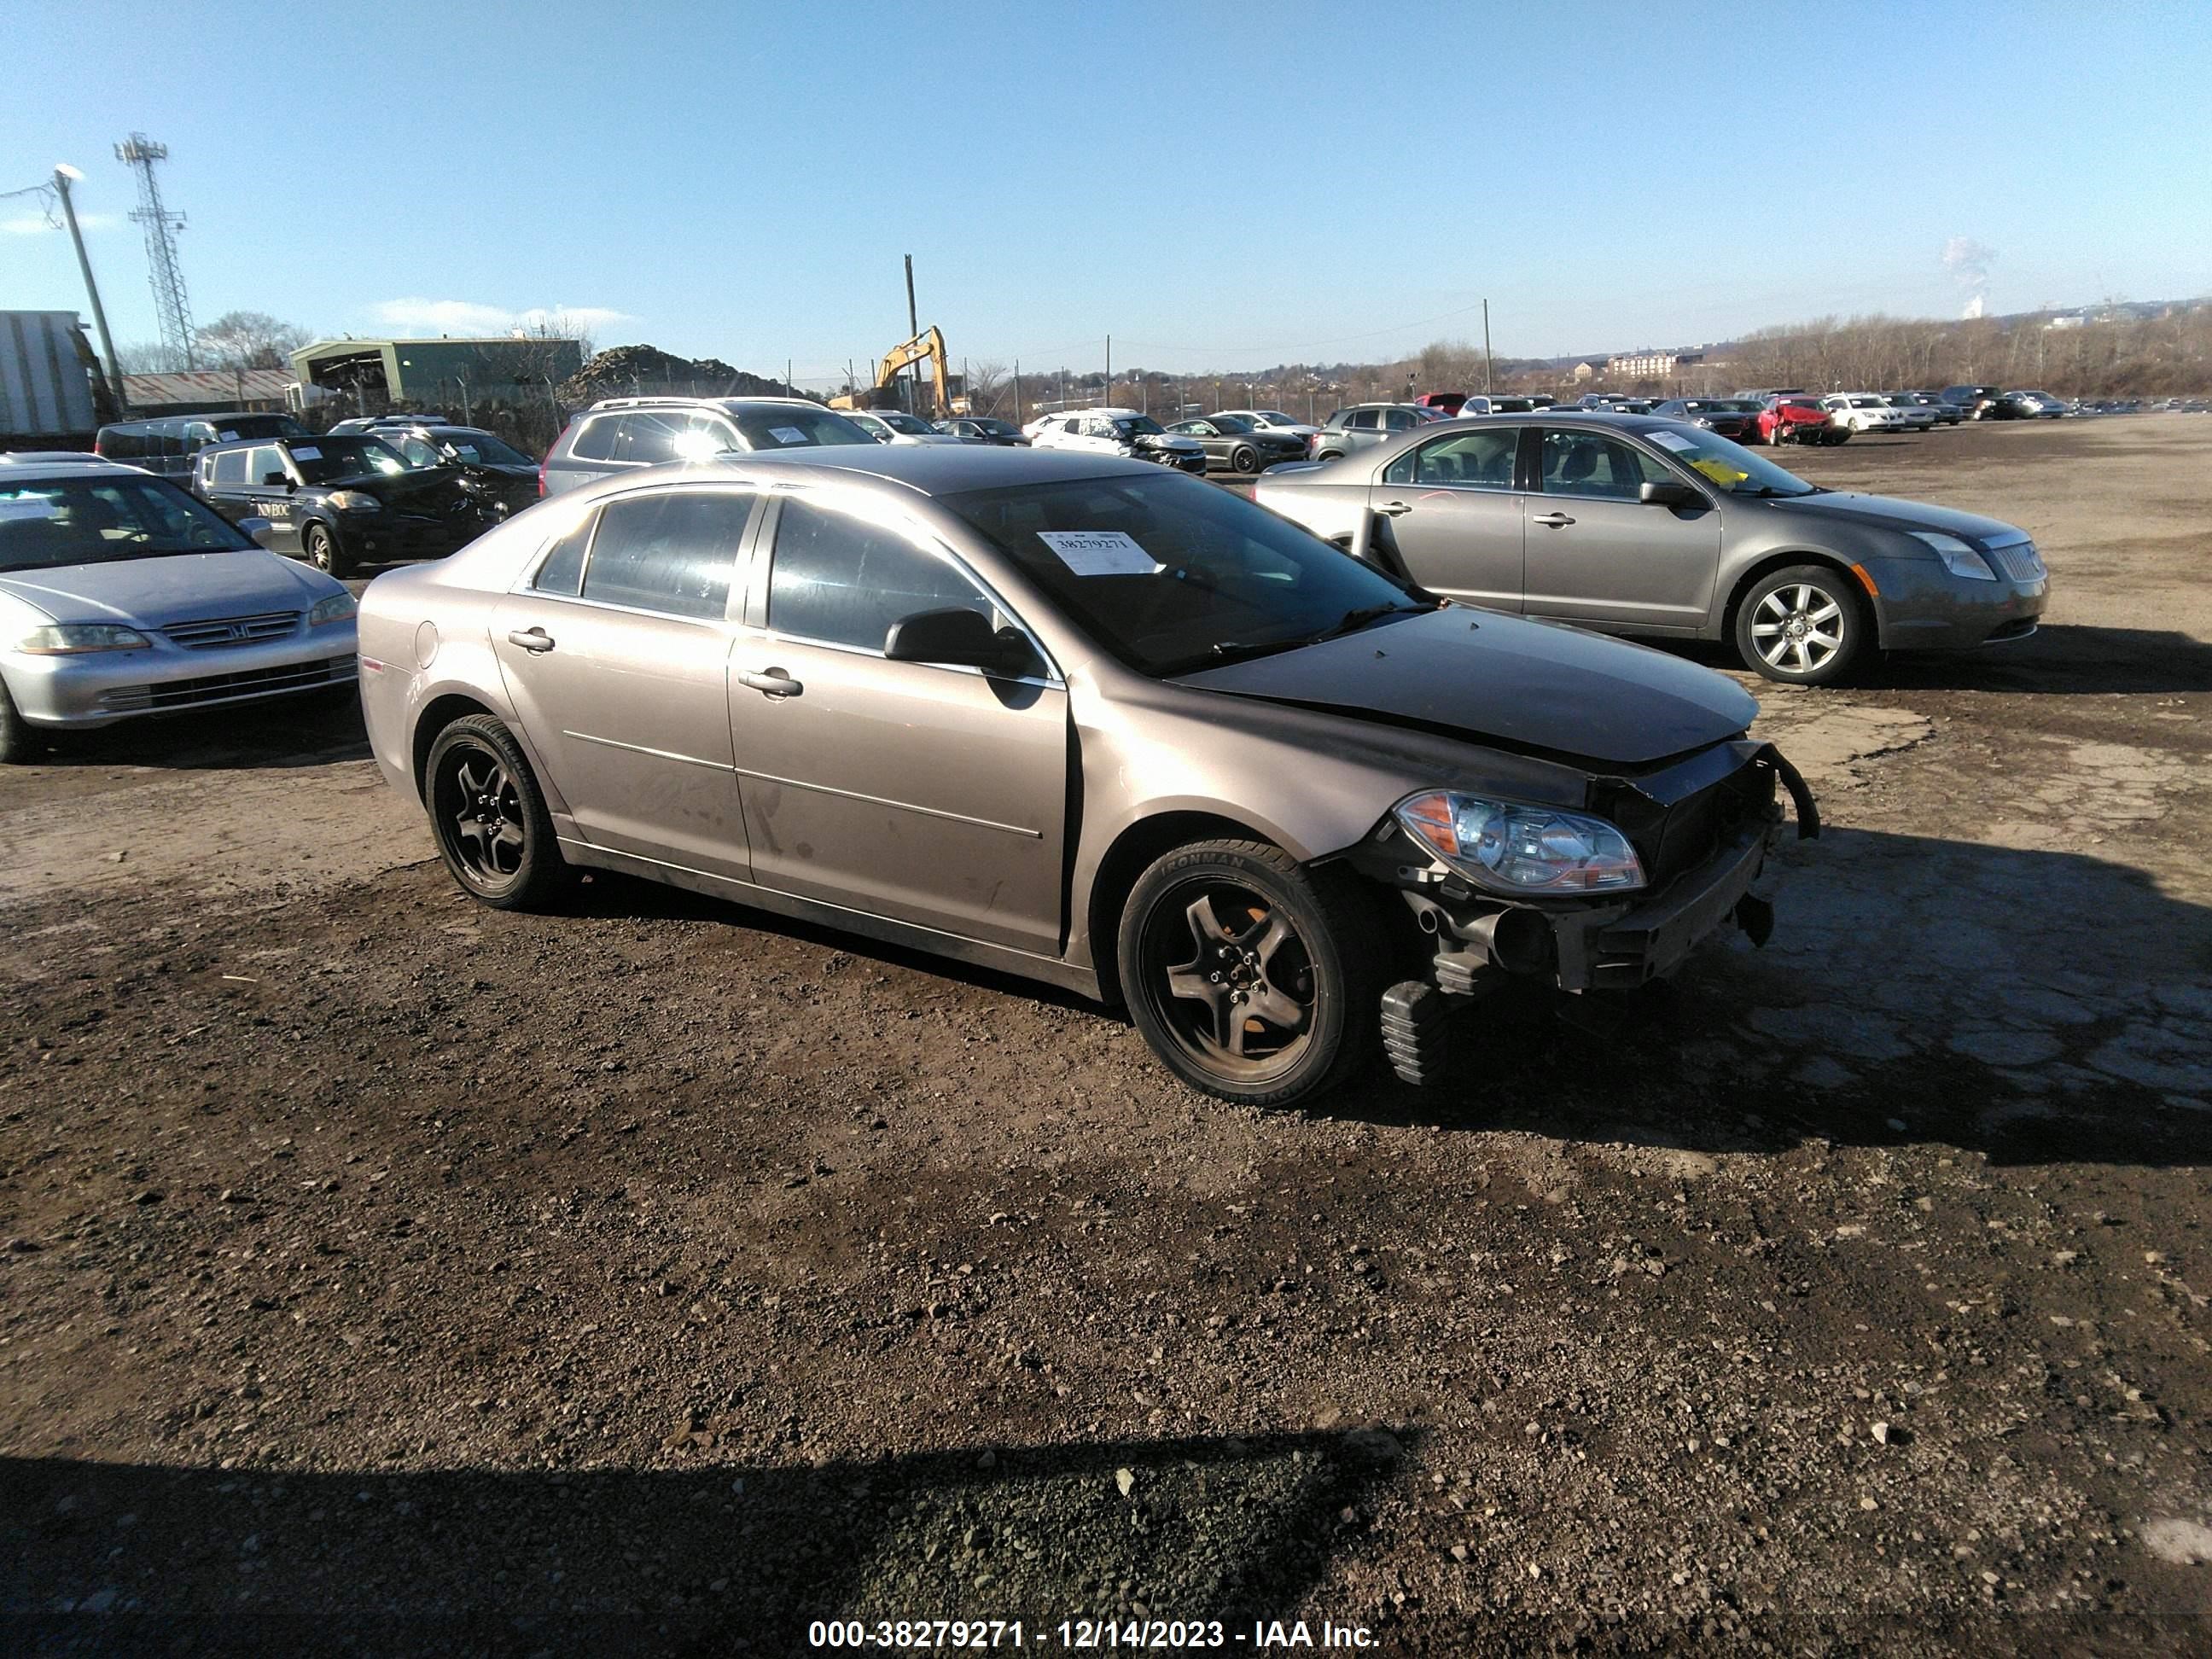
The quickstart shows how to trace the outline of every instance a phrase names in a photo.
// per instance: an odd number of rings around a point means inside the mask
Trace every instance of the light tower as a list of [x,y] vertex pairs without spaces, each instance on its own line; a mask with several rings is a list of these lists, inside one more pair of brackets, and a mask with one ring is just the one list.
[[166,145],[154,143],[141,132],[115,147],[115,156],[137,173],[139,208],[130,214],[131,220],[143,226],[150,280],[162,344],[173,360],[180,360],[186,371],[196,368],[194,333],[185,288],[177,258],[176,234],[185,226],[185,216],[168,211],[163,204],[154,166],[169,155]]

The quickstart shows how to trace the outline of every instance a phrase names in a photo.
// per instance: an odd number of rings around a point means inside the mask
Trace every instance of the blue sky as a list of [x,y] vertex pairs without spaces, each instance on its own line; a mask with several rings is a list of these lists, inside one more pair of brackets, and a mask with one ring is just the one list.
[[[1956,316],[1975,290],[1946,247],[1984,252],[1989,309],[2212,292],[2212,6],[1318,4],[602,5],[143,8],[15,0],[0,82],[0,191],[37,182],[59,160],[80,166],[92,254],[118,342],[156,335],[127,173],[111,149],[134,129],[170,146],[163,187],[190,220],[180,254],[197,317],[261,309],[326,333],[495,331],[510,316],[555,307],[592,316],[600,345],[638,341],[822,382],[906,333],[900,254],[915,255],[922,320],[942,325],[956,356],[1095,368],[1110,331],[1115,364],[1192,371],[1389,356],[1479,331],[1485,295],[1501,356],[1682,344],[1833,312]],[[0,202],[0,307],[82,307],[67,239],[39,228],[34,198]]]

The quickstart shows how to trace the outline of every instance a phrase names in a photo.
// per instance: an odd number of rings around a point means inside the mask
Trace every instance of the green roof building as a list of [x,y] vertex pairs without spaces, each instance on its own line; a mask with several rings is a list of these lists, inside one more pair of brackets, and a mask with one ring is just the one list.
[[466,400],[524,398],[569,378],[582,367],[582,349],[575,339],[526,337],[325,340],[311,343],[289,356],[295,375],[303,386],[358,392],[393,404],[460,404]]

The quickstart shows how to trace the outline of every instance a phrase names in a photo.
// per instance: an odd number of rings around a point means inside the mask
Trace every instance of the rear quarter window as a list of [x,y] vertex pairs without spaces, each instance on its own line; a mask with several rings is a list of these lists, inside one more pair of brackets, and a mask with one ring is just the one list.
[[605,460],[612,459],[617,419],[610,416],[586,421],[580,428],[568,452],[577,459]]

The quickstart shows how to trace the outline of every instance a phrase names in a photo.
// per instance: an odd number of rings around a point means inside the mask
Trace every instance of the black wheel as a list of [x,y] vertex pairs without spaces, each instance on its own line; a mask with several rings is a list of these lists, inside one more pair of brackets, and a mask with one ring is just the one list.
[[1249,446],[1240,446],[1232,452],[1231,461],[1231,470],[1238,474],[1255,475],[1260,471],[1258,458],[1255,451]]
[[1735,625],[1735,645],[1745,665],[1765,677],[1779,682],[1815,685],[1832,685],[1843,680],[1871,641],[1872,620],[1849,577],[1826,566],[1790,567],[1765,577],[1746,594],[1737,610]]
[[1281,849],[1263,842],[1224,840],[1194,843],[1162,856],[1139,877],[1124,908],[1117,944],[1122,990],[1136,1025],[1157,1054],[1186,1083],[1214,1096],[1261,1106],[1287,1106],[1343,1083],[1373,1052],[1381,985],[1376,956],[1376,927],[1351,877],[1308,869]]
[[335,536],[328,527],[319,523],[310,523],[304,531],[303,545],[308,561],[317,568],[335,577],[343,580],[355,574],[353,563],[342,551]]
[[479,714],[461,718],[446,727],[434,742],[426,765],[426,802],[441,856],[463,890],[488,905],[502,909],[538,908],[567,887],[574,873],[561,858],[547,806],[522,752],[508,729],[495,717]]
[[42,746],[36,733],[21,714],[3,681],[0,681],[0,764],[21,763],[33,759]]

